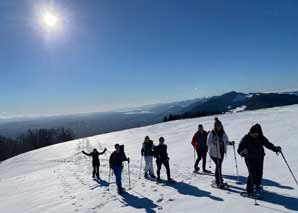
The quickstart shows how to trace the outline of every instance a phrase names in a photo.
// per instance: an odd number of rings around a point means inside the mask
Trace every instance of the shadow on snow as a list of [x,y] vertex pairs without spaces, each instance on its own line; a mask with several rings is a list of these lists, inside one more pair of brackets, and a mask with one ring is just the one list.
[[200,189],[192,185],[182,182],[177,182],[173,184],[169,184],[166,186],[176,189],[180,194],[197,197],[208,197],[216,201],[223,201],[223,199],[215,196],[211,195],[211,193]]
[[129,192],[125,192],[121,195],[123,199],[123,202],[125,202],[125,205],[130,206],[137,209],[146,209],[144,210],[148,213],[153,213],[155,212],[154,208],[160,207],[157,205],[151,200],[145,197],[138,197],[128,193]]

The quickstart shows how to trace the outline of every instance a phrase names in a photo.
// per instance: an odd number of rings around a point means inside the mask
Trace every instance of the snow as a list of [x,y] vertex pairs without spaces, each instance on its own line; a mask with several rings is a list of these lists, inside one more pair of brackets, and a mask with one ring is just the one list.
[[234,109],[229,110],[230,113],[236,113],[245,111],[247,107],[246,105],[242,105],[242,106],[237,107]]
[[[228,148],[228,153],[223,165],[224,180],[231,185],[231,190],[227,191],[211,188],[210,184],[214,177],[207,175],[193,175],[193,150],[190,144],[191,139],[196,130],[199,123],[203,124],[207,130],[212,128],[214,116],[201,118],[175,121],[144,127],[90,137],[47,147],[20,155],[0,163],[0,212],[20,212],[24,213],[55,212],[124,212],[219,212],[244,213],[253,212],[257,213],[268,212],[298,212],[298,188],[291,176],[282,158],[267,149],[265,159],[263,184],[266,191],[263,201],[258,201],[259,206],[255,206],[253,200],[241,197],[238,193],[245,188],[247,172],[243,159],[237,156],[241,185],[237,184],[234,156],[232,147]],[[298,176],[298,157],[297,153],[298,127],[297,115],[298,111],[298,105],[222,115],[218,116],[222,121],[229,137],[237,143],[248,131],[250,126],[258,122],[262,125],[266,136],[275,144],[282,146],[285,155],[294,173]],[[115,143],[125,144],[126,153],[131,159],[131,190],[122,197],[116,194],[115,184],[111,184],[110,191],[107,191],[109,169],[108,164],[109,154],[102,155],[100,171],[103,181],[99,184],[91,179],[91,159],[87,156],[80,154],[81,150],[90,151],[94,148],[101,150],[106,146],[111,152]],[[140,150],[143,139],[148,134],[156,143],[159,136],[164,136],[168,147],[172,176],[178,183],[171,185],[158,185],[154,182],[138,178],[141,159]],[[123,184],[128,189],[127,163],[124,163]],[[161,178],[165,178],[165,170],[163,169]]]

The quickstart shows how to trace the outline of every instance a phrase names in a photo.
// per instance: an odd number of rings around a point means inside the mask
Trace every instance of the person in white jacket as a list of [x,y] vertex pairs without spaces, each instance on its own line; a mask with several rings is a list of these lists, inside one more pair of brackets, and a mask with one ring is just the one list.
[[208,148],[209,146],[209,154],[216,166],[215,173],[215,182],[218,188],[224,188],[223,180],[222,175],[222,165],[225,153],[226,153],[227,149],[227,145],[233,145],[234,142],[230,142],[228,137],[224,130],[223,126],[220,120],[216,117],[215,119],[214,128],[213,130],[209,132],[207,140]]

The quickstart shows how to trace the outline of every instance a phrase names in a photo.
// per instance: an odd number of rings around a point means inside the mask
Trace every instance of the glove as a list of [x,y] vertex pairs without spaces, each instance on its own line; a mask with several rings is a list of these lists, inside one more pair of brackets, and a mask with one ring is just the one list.
[[235,145],[235,141],[232,141],[228,143],[231,145]]
[[280,146],[276,146],[275,148],[275,152],[278,153],[280,153],[282,150]]
[[105,148],[104,151],[107,151],[107,148]]
[[128,163],[130,163],[130,158],[127,158]]
[[248,154],[248,150],[246,149],[245,149],[239,154],[243,157],[246,156]]

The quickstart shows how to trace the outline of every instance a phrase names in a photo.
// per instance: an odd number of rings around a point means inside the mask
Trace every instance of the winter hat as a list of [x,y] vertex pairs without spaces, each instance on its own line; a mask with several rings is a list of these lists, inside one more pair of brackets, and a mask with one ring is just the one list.
[[256,133],[257,133],[262,136],[263,134],[263,132],[260,124],[256,124],[251,127],[250,132],[251,134]]
[[219,124],[222,128],[223,126],[221,122],[218,118],[219,117],[215,117],[214,128],[216,128]]

